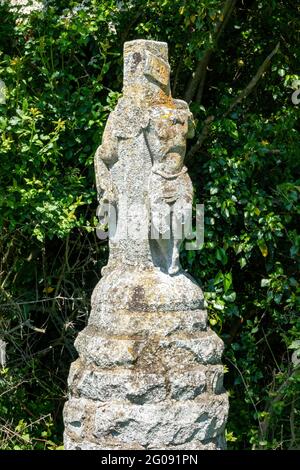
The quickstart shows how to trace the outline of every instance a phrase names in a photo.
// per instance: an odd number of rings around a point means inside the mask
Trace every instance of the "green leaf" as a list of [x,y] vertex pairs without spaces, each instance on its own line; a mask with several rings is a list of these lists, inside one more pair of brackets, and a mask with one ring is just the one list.
[[218,247],[216,251],[216,256],[217,260],[218,260],[224,265],[226,265],[228,261],[228,258],[226,253],[224,249],[225,248]]
[[287,347],[290,349],[300,349],[300,340],[295,340]]
[[257,243],[261,252],[263,256],[263,257],[267,257],[268,253],[268,248],[264,239],[259,239]]
[[223,278],[224,289],[225,293],[229,290],[232,285],[232,276],[230,272],[229,272],[225,274]]
[[224,295],[223,294],[223,299],[227,302],[234,302],[236,299],[236,292],[231,292],[230,294]]
[[269,279],[262,279],[261,282],[261,287],[268,287],[270,284],[271,280]]

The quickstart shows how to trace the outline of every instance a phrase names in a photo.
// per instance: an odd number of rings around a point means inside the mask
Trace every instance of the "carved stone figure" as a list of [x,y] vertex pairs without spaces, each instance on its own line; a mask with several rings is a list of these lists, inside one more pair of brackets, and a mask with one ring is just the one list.
[[[128,222],[135,224],[128,215],[128,209],[134,207],[138,216],[144,207],[143,224],[139,228],[131,245],[136,245],[136,239],[144,239],[143,246],[144,260],[141,259],[141,252],[134,250],[136,258],[129,258],[128,242],[122,247],[125,251],[123,261],[153,264],[171,274],[176,274],[180,269],[179,257],[181,227],[185,209],[191,206],[193,194],[192,185],[183,162],[186,148],[186,138],[193,137],[194,131],[192,116],[185,101],[172,99],[170,92],[170,72],[167,55],[167,48],[154,42],[148,41],[147,48],[140,48],[140,40],[125,44],[124,95],[109,118],[104,132],[102,144],[97,150],[95,160],[97,185],[101,212],[103,205],[113,204],[117,212],[117,229],[115,235],[111,240],[111,250],[110,263],[118,262],[117,253],[122,257],[122,250],[119,240],[128,237]],[[152,222],[152,235],[147,231]],[[153,230],[158,233],[155,241]],[[127,191],[130,187],[133,199]],[[141,186],[134,188],[136,182]],[[137,172],[137,178],[132,180]],[[144,185],[148,180],[148,187]]]
[[115,227],[110,235],[109,246],[110,252],[109,261],[93,293],[91,313],[87,327],[79,334],[75,344],[80,357],[71,366],[69,378],[69,399],[64,408],[65,449],[224,449],[224,428],[227,416],[228,400],[222,384],[223,370],[221,363],[223,343],[208,326],[202,291],[195,281],[180,267],[179,250],[184,235],[182,227],[193,201],[193,188],[184,163],[186,139],[193,136],[194,128],[192,115],[184,101],[173,99],[170,92],[170,68],[168,62],[167,44],[153,41],[135,40],[124,44],[124,82],[123,95],[108,119],[100,146],[95,155],[96,182],[98,193],[100,219],[107,211],[114,214]]
[[[181,226],[184,219],[185,210],[191,208],[193,197],[193,188],[184,163],[186,147],[186,138],[193,137],[194,131],[192,116],[185,102],[180,100],[173,100],[173,105],[158,107],[151,109],[149,129],[145,131],[145,137],[152,160],[152,165],[149,183],[149,193],[151,220],[153,226],[162,237],[156,241],[151,238],[150,242],[152,255],[154,264],[172,275],[180,271],[179,250],[183,235]],[[165,215],[165,224],[163,218]]]

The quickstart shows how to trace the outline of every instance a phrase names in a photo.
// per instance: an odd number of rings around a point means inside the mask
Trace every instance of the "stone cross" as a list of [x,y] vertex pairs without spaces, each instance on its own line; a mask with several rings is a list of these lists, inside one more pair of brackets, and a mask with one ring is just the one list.
[[[176,225],[181,224],[181,213],[191,205],[193,197],[193,188],[184,163],[187,137],[193,137],[194,131],[192,116],[185,101],[171,98],[170,85],[170,70],[166,43],[136,40],[124,44],[124,83],[123,96],[109,117],[103,136],[102,144],[98,149],[95,156],[96,178],[100,204],[100,213],[104,213],[105,205],[113,204],[115,208],[115,233],[110,239],[110,252],[109,269],[127,266],[151,267],[156,266],[172,275],[180,271],[179,256],[180,237],[175,237],[171,229],[176,233]],[[157,238],[149,236],[149,224],[152,224],[152,236],[155,229]],[[181,233],[178,226],[177,233]]]
[[184,163],[186,139],[194,135],[193,119],[186,102],[171,97],[167,44],[154,41],[138,40],[124,43],[124,80],[123,95],[108,119],[100,146],[95,155],[96,180],[99,200],[99,217],[104,220],[109,213],[110,236],[109,245],[110,253],[108,265],[103,269],[102,276],[93,293],[91,312],[87,327],[79,334],[75,344],[80,357],[71,366],[69,378],[69,399],[64,408],[65,449],[224,449],[224,428],[227,416],[228,400],[223,388],[223,368],[220,362],[224,344],[208,326],[202,291],[193,278],[181,269],[178,252],[183,238],[182,226],[189,212],[193,197],[193,188]]

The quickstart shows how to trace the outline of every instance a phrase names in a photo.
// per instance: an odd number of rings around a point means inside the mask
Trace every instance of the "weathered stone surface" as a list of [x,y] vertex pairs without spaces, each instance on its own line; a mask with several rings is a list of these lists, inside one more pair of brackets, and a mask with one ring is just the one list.
[[177,331],[185,331],[188,333],[194,333],[198,331],[202,331],[207,329],[207,314],[206,310],[198,310],[155,312],[149,312],[121,310],[117,309],[113,310],[100,308],[98,310],[94,310],[92,315],[89,320],[89,324],[94,330],[94,334],[103,334],[115,336],[116,335],[124,335],[129,337],[146,336],[151,332],[161,336],[168,336]]
[[137,443],[143,448],[168,448],[172,446],[182,446],[195,440],[202,442],[214,439],[220,435],[224,428],[226,417],[222,411],[227,405],[227,397],[223,394],[215,396],[203,394],[200,399],[179,401],[167,400],[161,403],[132,404],[118,403],[112,400],[103,404],[96,401],[94,402],[81,398],[72,398],[68,403],[65,409],[65,421],[68,426],[68,434],[84,440],[91,437],[95,438],[100,442],[108,442],[115,448],[123,444],[127,446]]
[[78,335],[75,345],[81,357],[84,358],[87,364],[94,364],[102,368],[108,368],[118,366],[125,366],[131,368],[141,368],[152,369],[154,364],[157,369],[163,368],[166,369],[180,365],[181,367],[192,366],[198,363],[203,364],[216,364],[220,362],[221,357],[223,350],[223,344],[216,334],[211,331],[207,332],[199,332],[195,337],[178,332],[169,337],[161,338],[151,334],[147,337],[137,337],[134,339],[124,336],[112,337],[102,337],[94,334],[93,328],[89,328]]
[[[65,433],[65,447],[69,450],[104,450],[102,449],[111,450],[145,450],[145,448],[138,443],[139,442],[134,442],[130,444],[126,444],[123,442],[116,443],[109,440],[104,441],[100,441],[97,439],[89,441],[85,440],[76,442],[72,439]],[[152,450],[220,450],[224,449],[225,445],[224,438],[221,436],[218,437],[210,440],[202,441],[195,439],[191,442],[188,442],[182,445],[161,447],[161,444],[157,447],[151,445],[146,449]]]
[[160,402],[168,398],[175,400],[191,400],[203,393],[214,393],[219,394],[224,393],[223,384],[223,367],[218,365],[198,365],[187,370],[175,369],[163,369],[153,372],[123,368],[115,368],[106,370],[93,366],[89,366],[80,360],[78,360],[72,364],[69,377],[69,382],[73,389],[73,396],[80,397],[101,401],[124,401],[138,404]]
[[186,139],[193,136],[193,119],[186,103],[171,97],[167,45],[161,42],[138,40],[124,44],[124,84],[123,95],[108,119],[100,146],[95,155],[96,180],[100,205],[98,213],[100,220],[105,220],[106,210],[110,215],[109,263],[102,271],[103,276],[93,292],[91,313],[87,327],[78,335],[75,345],[80,357],[71,365],[68,384],[70,395],[64,409],[65,449],[221,449],[225,447],[224,431],[228,410],[228,399],[223,387],[223,369],[221,362],[223,343],[207,324],[207,314],[201,289],[194,279],[180,267],[179,250],[183,235],[177,236],[181,229],[182,219],[193,199],[193,188],[184,163]]
[[86,418],[93,410],[88,407],[89,403],[87,400],[83,400],[79,403],[73,400],[69,400],[66,404],[64,410],[64,419],[65,427],[67,428],[69,433],[75,437],[75,439],[80,438],[84,438],[86,434],[86,428],[85,421],[86,423]]
[[94,435],[99,438],[112,436],[116,436],[121,442],[129,443],[137,440],[144,447],[164,445],[181,445],[192,440],[194,437],[201,441],[214,437],[219,434],[225,423],[224,416],[219,409],[224,406],[224,397],[202,397],[201,401],[167,402],[160,404],[128,405],[111,403],[102,407],[98,407],[96,411]]
[[111,372],[90,370],[89,372],[85,373],[76,388],[79,394],[87,398],[105,402],[114,401],[126,401],[141,404],[148,402],[152,403],[162,401],[166,398],[167,394],[164,376],[156,374],[135,373],[131,371],[123,370],[119,370]]
[[[171,276],[156,269],[149,270],[127,269],[125,277],[124,273],[117,270],[107,274],[98,284],[95,289],[92,296],[92,305],[91,320],[98,311],[104,311],[107,306],[117,305],[119,309],[137,312],[145,312],[184,311],[204,308],[203,294],[200,288],[190,276],[183,271],[176,276]],[[99,298],[101,298],[101,302],[99,305]]]

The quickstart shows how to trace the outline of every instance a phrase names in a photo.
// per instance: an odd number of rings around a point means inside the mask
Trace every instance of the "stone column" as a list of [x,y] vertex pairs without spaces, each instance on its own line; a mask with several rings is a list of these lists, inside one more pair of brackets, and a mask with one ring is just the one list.
[[[69,377],[69,398],[64,409],[65,434],[64,439],[66,449],[221,449],[225,447],[224,432],[228,409],[228,399],[223,387],[223,368],[221,362],[223,343],[208,326],[202,291],[194,279],[181,268],[179,260],[179,248],[182,240],[175,233],[181,223],[177,215],[192,203],[193,188],[184,163],[186,139],[193,136],[193,119],[186,102],[171,98],[167,44],[153,41],[135,40],[124,44],[124,81],[123,96],[109,117],[101,144],[95,155],[96,180],[101,213],[109,205],[116,214],[116,226],[110,238],[110,258],[93,293],[91,314],[87,326],[78,336],[75,343],[79,358],[72,364]],[[153,238],[153,226],[158,236]]]

